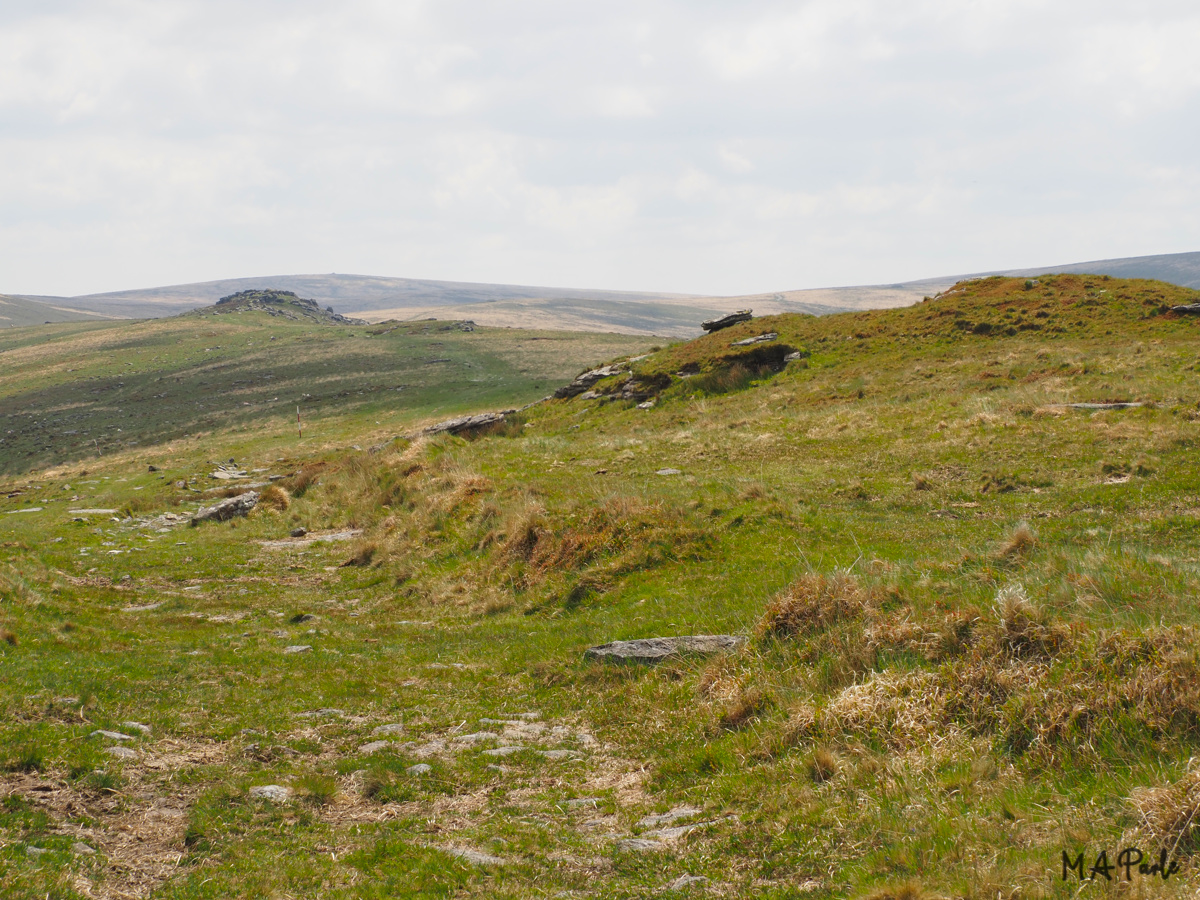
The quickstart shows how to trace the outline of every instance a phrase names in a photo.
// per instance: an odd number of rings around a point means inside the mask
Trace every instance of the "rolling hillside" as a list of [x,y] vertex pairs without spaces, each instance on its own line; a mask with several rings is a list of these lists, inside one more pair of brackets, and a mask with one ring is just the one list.
[[[620,337],[293,323],[256,311],[132,324],[47,326],[8,337],[0,383],[9,433],[45,436],[75,415],[146,437],[112,442],[100,457],[68,444],[0,479],[0,857],[7,898],[445,897],[736,897],[898,900],[1193,896],[1200,885],[1200,462],[1199,318],[1172,308],[1200,302],[1200,291],[1148,280],[1060,275],[972,280],[906,308],[816,316],[775,315],[656,350]],[[479,434],[423,434],[419,427],[456,410],[516,407],[551,375],[564,385],[569,350],[613,363]],[[322,399],[312,438],[285,434],[292,398],[313,381]],[[255,492],[255,509],[224,521],[198,521],[201,509]],[[388,357],[413,394],[367,390]],[[38,417],[11,399],[36,388]]]
[[[491,327],[530,327],[566,330],[614,331],[637,334],[689,337],[699,333],[699,322],[749,306],[760,314],[791,313],[826,314],[852,310],[893,308],[915,303],[973,275],[945,276],[896,284],[795,290],[724,297],[607,291],[435,281],[338,274],[265,276],[62,298],[26,298],[37,302],[64,305],[111,317],[148,318],[166,316],[214,303],[221,297],[252,288],[288,290],[333,307],[340,313],[374,321],[430,318],[469,319]],[[1189,287],[1200,287],[1200,253],[1181,253],[987,273],[1024,277],[1046,272],[1107,274],[1114,277],[1154,278]],[[35,321],[66,321],[71,313],[64,312]]]

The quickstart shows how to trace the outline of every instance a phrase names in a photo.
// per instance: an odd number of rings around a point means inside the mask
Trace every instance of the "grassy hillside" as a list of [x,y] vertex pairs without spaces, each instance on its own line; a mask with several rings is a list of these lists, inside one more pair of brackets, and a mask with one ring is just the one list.
[[[1200,860],[1200,648],[1195,598],[1200,587],[1198,320],[1168,312],[1200,294],[1160,283],[1063,276],[972,281],[914,308],[875,313],[762,319],[654,353],[581,396],[539,404],[487,437],[399,440],[377,450],[286,451],[267,433],[215,432],[206,451],[129,449],[8,479],[0,506],[0,666],[4,762],[0,860],[12,896],[646,897],[676,885],[680,896],[1065,898],[1082,892],[1076,872],[1063,879],[1062,851],[1092,867],[1130,847],[1180,867],[1168,880],[1132,865],[1082,886],[1086,895],[1191,896]],[[643,667],[585,662],[585,647],[615,639],[722,632],[748,638],[740,651]],[[203,462],[233,454],[265,496],[248,518],[190,528],[171,522],[232,489]],[[322,346],[371,347],[362,333]]]
[[[273,447],[287,453],[306,452],[330,442],[382,439],[429,417],[446,417],[468,410],[524,404],[544,396],[584,367],[610,357],[647,348],[648,340],[629,336],[480,329],[465,333],[458,322],[432,322],[356,327],[290,319],[260,310],[232,311],[216,307],[175,318],[113,325],[82,322],[0,332],[0,422],[0,473],[14,473],[99,457],[133,447],[157,448],[156,453],[206,452],[213,458]],[[296,442],[296,406],[306,427],[305,442]]]
[[0,295],[0,329],[64,322],[109,318],[113,317],[70,307],[54,301],[44,302],[29,298]]

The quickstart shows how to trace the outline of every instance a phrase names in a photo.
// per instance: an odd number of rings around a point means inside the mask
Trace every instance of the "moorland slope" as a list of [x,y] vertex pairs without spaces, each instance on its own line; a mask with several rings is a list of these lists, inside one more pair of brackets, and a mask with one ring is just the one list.
[[[0,502],[0,639],[1,858],[15,897],[447,896],[648,896],[982,898],[1192,895],[1200,856],[1200,612],[1198,318],[1171,311],[1200,292],[1157,282],[1065,275],[970,281],[915,307],[868,313],[763,318],[646,355],[622,349],[612,372],[566,398],[542,401],[478,437],[421,434],[415,427],[372,448],[348,427],[320,447],[293,447],[215,417],[205,444],[144,444],[7,478]],[[584,649],[612,640],[695,634],[738,635],[740,649],[638,667],[587,661]],[[187,527],[196,508],[254,487],[261,499],[248,517]],[[1104,869],[1135,846],[1146,865]],[[363,334],[329,340],[324,349],[370,345]]]

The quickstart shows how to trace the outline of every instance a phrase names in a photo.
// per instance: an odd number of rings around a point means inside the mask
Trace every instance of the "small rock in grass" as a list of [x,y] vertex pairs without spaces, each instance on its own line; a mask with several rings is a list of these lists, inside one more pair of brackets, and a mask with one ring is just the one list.
[[683,890],[689,887],[704,885],[708,883],[709,879],[703,876],[682,875],[664,888],[667,891],[676,891]]
[[129,728],[140,732],[145,735],[149,735],[152,730],[150,726],[134,721],[126,721],[121,723],[123,727]]
[[506,860],[477,850],[465,848],[446,848],[444,852],[450,855],[458,858],[475,865],[504,865]]
[[406,770],[407,774],[418,776],[427,774],[432,771],[432,767],[427,764],[421,763],[410,766]]
[[212,506],[200,510],[190,519],[190,524],[194,526],[206,521],[214,521],[223,522],[238,516],[245,516],[256,506],[260,495],[254,490],[243,494],[225,499]]
[[555,760],[573,758],[577,755],[571,751],[563,749],[557,749],[553,750],[544,750],[538,751],[540,755],[548,759]]
[[620,850],[632,852],[640,852],[664,849],[662,844],[656,841],[639,838],[628,838],[618,842],[616,846]]
[[299,713],[297,717],[304,718],[314,718],[327,716],[340,717],[344,716],[345,712],[341,709],[337,708],[320,708],[320,709]]
[[399,723],[392,723],[379,726],[372,730],[372,735],[377,735],[400,734],[404,732],[404,726]]
[[131,748],[118,745],[107,748],[105,752],[115,757],[122,759],[137,759],[137,752]]
[[298,653],[309,652],[313,649],[311,645],[291,645],[283,649],[283,654],[294,654]]
[[518,752],[523,748],[511,746],[507,746],[484,750],[482,755],[494,757],[504,757]]
[[565,801],[565,806],[570,809],[587,808],[597,808],[601,798],[590,797],[584,798],[576,798]]
[[130,741],[136,739],[132,736],[117,732],[102,730],[98,730],[91,733],[90,737],[101,737],[118,741]]
[[391,742],[384,740],[370,742],[359,747],[359,752],[363,754],[370,755],[387,748],[391,746]]
[[32,846],[28,846],[26,849],[26,854],[31,857],[35,858],[39,858],[49,852],[50,852],[47,848],[43,848]]
[[294,529],[289,533],[291,537],[296,538],[301,538],[305,537],[308,533],[307,529],[302,527]]
[[264,785],[250,788],[249,795],[253,797],[268,800],[274,802],[286,802],[290,799],[292,792],[290,788],[279,785]]
[[627,641],[617,641],[590,648],[585,653],[585,658],[610,662],[650,664],[659,662],[668,658],[687,654],[706,655],[735,650],[745,643],[745,638],[731,635],[694,635],[675,637],[642,639]]
[[292,624],[298,624],[310,622],[316,619],[315,615],[304,613],[294,615],[289,621]]
[[498,739],[499,735],[493,732],[483,731],[454,737],[454,742],[467,743],[476,743],[485,741]]
[[667,467],[656,471],[655,474],[661,476],[673,476],[682,474],[682,470]]
[[86,856],[95,854],[96,850],[87,844],[82,842],[74,842],[70,848],[72,853],[78,856]]
[[644,817],[637,824],[642,827],[654,827],[668,824],[681,819],[690,818],[699,815],[702,811],[696,808],[685,806],[681,806],[672,809],[666,813]]

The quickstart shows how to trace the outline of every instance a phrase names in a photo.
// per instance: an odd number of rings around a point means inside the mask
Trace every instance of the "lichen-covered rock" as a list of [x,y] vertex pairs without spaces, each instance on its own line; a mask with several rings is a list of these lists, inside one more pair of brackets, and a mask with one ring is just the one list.
[[623,373],[626,369],[622,364],[613,364],[584,372],[577,376],[571,383],[556,390],[552,396],[559,399],[565,399],[579,395],[587,391],[602,379]]
[[617,663],[652,664],[674,657],[685,655],[707,655],[735,650],[745,642],[745,638],[732,635],[695,635],[689,636],[641,639],[628,641],[617,641],[590,648],[585,653],[585,658]]
[[254,490],[233,497],[227,498],[210,507],[202,508],[191,519],[190,525],[194,526],[206,521],[225,521],[238,516],[245,516],[257,505],[260,494]]
[[702,322],[701,326],[705,331],[710,333],[724,329],[743,322],[749,321],[753,318],[751,309],[744,309],[717,319]]
[[453,418],[427,427],[423,430],[423,434],[430,435],[445,433],[460,435],[470,433],[503,423],[506,417],[516,411],[511,409],[498,412],[489,412]]

